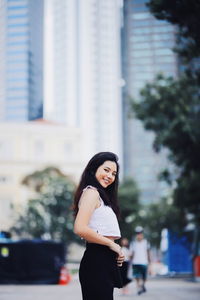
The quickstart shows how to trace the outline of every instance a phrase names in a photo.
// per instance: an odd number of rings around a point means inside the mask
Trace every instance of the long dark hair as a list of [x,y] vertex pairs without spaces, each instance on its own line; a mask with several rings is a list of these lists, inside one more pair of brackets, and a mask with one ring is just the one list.
[[[117,198],[118,187],[119,177],[118,178],[119,172],[119,168],[118,159],[117,155],[111,152],[100,152],[95,155],[91,158],[83,172],[77,189],[75,193],[74,200],[74,213],[76,217],[76,215],[78,211],[78,204],[83,190],[86,186],[90,185],[97,188],[98,191],[105,205],[110,206],[118,217],[119,217],[119,208]],[[116,163],[117,169],[117,173],[114,182],[106,188],[103,187],[97,180],[95,175],[97,170],[105,161],[112,161]]]

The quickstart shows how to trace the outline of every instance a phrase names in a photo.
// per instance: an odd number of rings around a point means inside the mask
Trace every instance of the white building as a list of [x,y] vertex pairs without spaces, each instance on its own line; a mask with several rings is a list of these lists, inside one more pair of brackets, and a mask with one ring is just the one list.
[[[122,140],[121,135],[121,100],[120,39],[120,22],[121,4],[120,0],[30,0],[0,0],[0,118],[2,122],[6,120],[14,123],[0,123],[0,210],[1,230],[9,228],[12,204],[20,204],[29,197],[20,184],[24,176],[47,166],[54,165],[77,181],[88,159],[95,153],[99,151],[115,151],[121,159]],[[41,88],[44,73],[44,96],[37,97],[34,101],[26,97],[26,104],[22,108],[29,108],[31,113],[35,112],[33,105],[40,100],[42,105],[35,110],[41,112],[44,107],[44,118],[50,122],[24,122],[33,118],[28,117],[27,109],[22,118],[21,106],[14,107],[15,99],[22,101],[22,95],[14,99],[12,94],[7,98],[8,91],[6,82],[8,72],[10,72],[10,90],[19,92],[19,86],[26,84],[26,90],[32,97],[36,94],[34,89],[28,87],[29,81],[33,84],[37,83]],[[23,54],[25,58],[27,54],[32,54],[31,59],[36,59],[35,63],[41,67],[41,74],[35,69],[29,75],[28,63],[33,66],[30,59],[25,59],[25,70],[21,70],[23,62],[17,57]],[[42,37],[44,37],[44,52],[39,51],[40,57],[34,54],[43,48]],[[43,2],[44,4],[44,35],[43,34]],[[4,118],[9,106],[9,118]],[[36,76],[34,80],[30,75]],[[40,119],[40,113],[36,116]],[[30,45],[35,46],[29,49]]]
[[12,223],[12,205],[19,206],[25,202],[29,197],[28,191],[21,184],[22,180],[26,175],[49,166],[54,166],[60,169],[65,174],[72,178],[76,182],[78,181],[84,166],[83,163],[82,152],[78,150],[82,149],[82,140],[80,130],[73,128],[67,128],[61,125],[57,125],[49,122],[41,121],[33,121],[35,122],[21,123],[0,123],[0,209],[0,230],[7,230]]
[[95,153],[99,151],[115,151],[121,158],[122,137],[121,130],[122,126],[121,115],[121,88],[120,84],[121,80],[120,57],[120,27],[121,1],[117,0],[86,0],[82,1],[64,0],[46,0],[45,5],[45,27],[44,31],[45,37],[45,55],[44,53],[45,65],[44,75],[45,81],[45,94],[44,115],[46,119],[81,128],[83,132],[84,145],[83,150],[85,157],[88,158]]

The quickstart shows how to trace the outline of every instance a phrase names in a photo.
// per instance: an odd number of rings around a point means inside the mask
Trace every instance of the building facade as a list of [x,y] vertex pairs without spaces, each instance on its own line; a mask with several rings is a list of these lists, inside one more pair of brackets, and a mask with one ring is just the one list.
[[38,121],[15,123],[8,122],[0,124],[0,209],[0,219],[1,221],[0,230],[8,230],[14,220],[13,217],[13,207],[15,212],[19,211],[30,197],[29,191],[21,185],[24,177],[38,170],[41,170],[47,167],[52,166],[57,168],[70,177],[73,181],[77,183],[83,169],[83,159],[81,151],[77,157],[77,149],[81,149],[82,145],[81,131],[76,128],[67,128],[61,125],[57,125],[52,123],[38,120]]
[[0,112],[0,121],[12,121],[16,122],[32,120],[43,117],[43,0],[1,0],[0,3],[1,24],[0,31],[1,35],[0,40],[0,64],[1,68],[0,93],[1,97],[0,102],[1,107]]
[[45,34],[46,38],[45,43],[45,111],[45,118],[66,124],[69,126],[76,126],[82,129],[84,140],[83,151],[87,158],[99,151],[115,151],[121,158],[122,152],[122,145],[121,88],[120,39],[121,11],[122,5],[121,1],[111,0],[88,0],[82,1],[60,0],[49,0],[45,2]]
[[159,173],[167,164],[165,153],[157,154],[153,151],[152,146],[154,137],[153,133],[145,131],[141,122],[131,117],[130,98],[139,99],[139,91],[148,81],[152,81],[158,73],[162,73],[168,76],[178,76],[178,64],[176,54],[171,50],[175,44],[175,28],[170,24],[165,21],[161,21],[154,18],[150,13],[146,5],[147,0],[124,0],[124,21],[122,33],[122,61],[123,77],[125,81],[125,85],[123,89],[123,119],[124,171],[126,177],[130,176],[135,178],[141,191],[141,199],[144,204],[158,200],[166,192],[166,186],[162,183],[157,181],[157,177]]

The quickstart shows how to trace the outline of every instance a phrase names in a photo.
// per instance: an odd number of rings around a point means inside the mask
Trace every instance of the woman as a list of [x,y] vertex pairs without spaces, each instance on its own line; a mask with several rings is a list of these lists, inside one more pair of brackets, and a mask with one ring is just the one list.
[[83,300],[112,300],[114,287],[122,288],[122,283],[118,266],[122,265],[124,258],[121,248],[115,241],[121,237],[117,218],[119,211],[117,200],[118,179],[119,171],[118,158],[114,153],[108,152],[100,152],[93,157],[87,165],[83,173],[75,195],[74,205],[75,217],[74,232],[82,238],[86,240],[86,249],[81,262],[79,272],[79,277],[81,285]]

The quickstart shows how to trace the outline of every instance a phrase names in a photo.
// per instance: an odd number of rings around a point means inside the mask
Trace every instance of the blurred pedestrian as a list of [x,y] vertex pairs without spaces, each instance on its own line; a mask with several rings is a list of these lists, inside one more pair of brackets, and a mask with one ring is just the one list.
[[80,264],[79,275],[81,286],[83,300],[113,300],[113,293],[114,287],[122,288],[122,283],[121,276],[118,266],[122,265],[124,258],[120,245],[114,241],[120,238],[120,231],[117,218],[119,209],[118,210],[117,196],[119,171],[118,158],[114,153],[108,152],[100,152],[93,156],[87,165],[83,173],[75,195],[74,204],[75,217],[74,232],[86,241],[86,249]]
[[131,243],[130,247],[132,264],[133,270],[133,275],[136,280],[137,288],[137,292],[139,296],[141,294],[147,291],[145,285],[147,277],[147,274],[148,264],[150,264],[150,246],[146,239],[144,238],[143,229],[140,225],[135,228],[135,236],[136,234],[135,240]]
[[129,283],[133,280],[128,277],[128,270],[130,262],[130,257],[129,242],[127,238],[122,238],[120,242],[121,247],[122,247],[121,249],[124,255],[124,261],[122,267],[120,269],[122,277],[122,285],[123,283],[122,293],[123,295],[127,295],[129,293],[128,284]]

